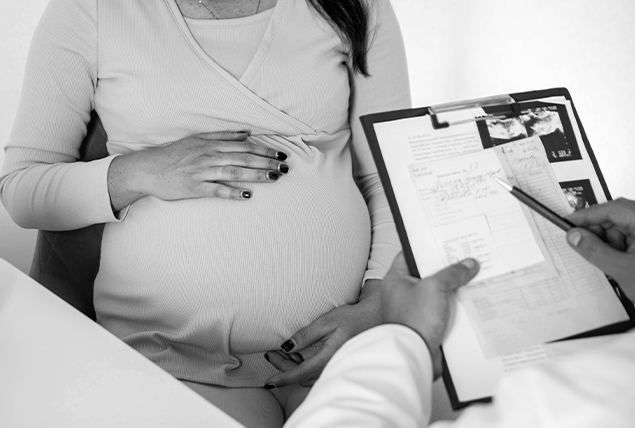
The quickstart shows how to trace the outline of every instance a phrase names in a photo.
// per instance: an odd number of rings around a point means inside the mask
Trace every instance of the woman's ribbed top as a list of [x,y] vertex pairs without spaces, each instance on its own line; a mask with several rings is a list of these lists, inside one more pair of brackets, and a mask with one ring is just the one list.
[[[36,30],[30,50],[20,105],[0,178],[1,198],[14,220],[24,227],[66,231],[105,221],[100,270],[96,280],[94,302],[99,323],[179,379],[230,386],[258,386],[276,371],[262,356],[321,315],[338,306],[357,302],[363,281],[382,278],[400,247],[391,214],[358,118],[367,113],[411,107],[403,42],[389,0],[370,0],[371,35],[368,53],[369,78],[352,74],[346,48],[332,27],[302,0],[279,0],[274,9],[249,17],[209,22],[184,19],[174,0],[51,0]],[[286,152],[291,172],[274,183],[248,183],[254,194],[248,202],[206,198],[168,202],[149,196],[134,203],[117,218],[111,210],[107,184],[107,171],[114,156],[148,148],[202,132],[250,130],[252,142]],[[109,138],[107,159],[76,163],[92,109],[98,112]]]

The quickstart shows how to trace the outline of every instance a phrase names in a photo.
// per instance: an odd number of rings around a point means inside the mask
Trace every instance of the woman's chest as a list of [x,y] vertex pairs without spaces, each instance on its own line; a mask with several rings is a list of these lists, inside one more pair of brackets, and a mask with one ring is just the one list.
[[175,0],[183,15],[190,18],[201,19],[231,19],[254,15],[274,7],[278,0]]
[[290,135],[319,132],[335,132],[348,124],[349,85],[345,54],[339,40],[325,22],[319,22],[314,14],[307,10],[304,0],[280,0],[256,49],[246,53],[229,38],[226,46],[215,45],[215,49],[225,49],[251,57],[243,59],[247,65],[241,76],[233,76],[214,60],[214,50],[204,49],[189,30],[178,9],[147,13],[147,22],[128,22],[119,15],[119,26],[101,25],[99,36],[98,84],[96,92],[96,106],[110,137],[127,141],[143,141],[149,144],[162,143],[193,132],[247,129],[255,133]]

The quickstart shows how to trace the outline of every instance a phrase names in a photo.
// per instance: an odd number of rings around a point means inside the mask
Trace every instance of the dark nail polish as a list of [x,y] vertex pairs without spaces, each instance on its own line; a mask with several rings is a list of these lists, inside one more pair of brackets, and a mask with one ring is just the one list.
[[270,172],[272,171],[266,173],[268,174],[266,175],[267,179],[272,180],[277,180],[279,178],[279,174],[275,172]]
[[265,353],[264,355],[264,359],[265,358],[267,362],[271,362],[270,357],[269,358],[268,354]]
[[268,383],[264,385],[264,388],[270,390],[268,389],[273,389],[277,387],[275,385],[271,383]]
[[287,159],[287,155],[285,153],[281,152],[277,152],[276,154],[276,158],[279,160],[283,161]]
[[290,352],[295,346],[295,342],[294,344],[293,340],[289,339],[281,345],[281,349],[285,351],[286,352]]
[[243,199],[247,199],[251,198],[251,191],[243,191],[241,192],[241,196]]
[[284,164],[280,164],[278,168],[278,169],[281,173],[285,174],[289,172],[289,168],[288,165]]

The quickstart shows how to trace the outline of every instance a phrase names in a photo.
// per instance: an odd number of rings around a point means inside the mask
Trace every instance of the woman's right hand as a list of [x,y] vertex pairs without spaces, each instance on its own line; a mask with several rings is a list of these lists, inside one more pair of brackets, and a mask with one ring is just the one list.
[[119,156],[112,160],[108,174],[108,184],[112,208],[116,212],[146,196],[153,196],[165,200],[176,200],[206,197],[245,200],[251,198],[251,190],[243,188],[234,188],[222,183],[227,181],[264,182],[273,182],[290,170],[282,161],[286,159],[286,154],[247,141],[248,133],[216,132],[192,135],[177,141],[152,148]]

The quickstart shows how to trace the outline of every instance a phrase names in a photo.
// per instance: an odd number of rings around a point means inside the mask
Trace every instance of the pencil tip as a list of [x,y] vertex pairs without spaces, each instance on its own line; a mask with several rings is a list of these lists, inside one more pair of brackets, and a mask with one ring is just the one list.
[[512,186],[509,185],[509,184],[502,180],[498,177],[494,177],[497,182],[508,191],[512,191]]

